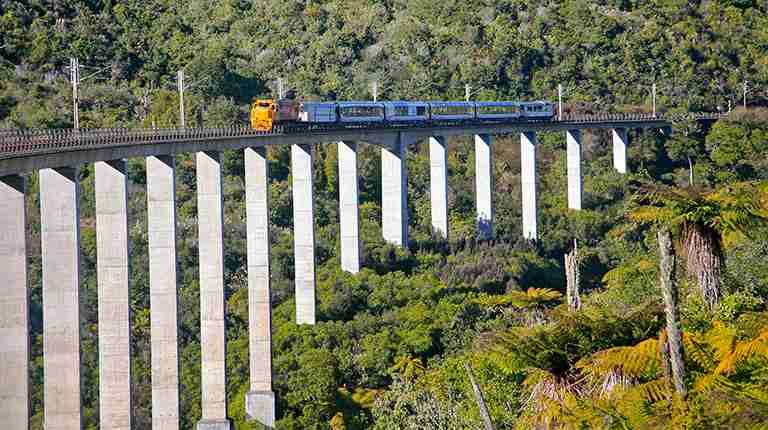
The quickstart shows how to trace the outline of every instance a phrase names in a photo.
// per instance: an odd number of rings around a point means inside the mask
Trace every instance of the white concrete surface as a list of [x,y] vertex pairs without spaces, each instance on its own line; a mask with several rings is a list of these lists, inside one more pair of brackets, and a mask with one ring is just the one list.
[[206,426],[197,428],[221,428],[209,426],[210,422],[220,423],[227,420],[226,383],[226,343],[225,320],[224,267],[223,234],[223,192],[222,153],[217,151],[196,153],[196,163],[200,292],[201,358],[202,422]]
[[531,240],[538,240],[537,225],[537,181],[536,158],[536,134],[533,132],[525,132],[521,134],[521,148],[520,152],[521,164],[522,202],[523,234],[524,238]]
[[79,309],[80,265],[79,202],[79,168],[74,168],[42,169],[39,174],[43,287],[43,296],[44,428],[48,430],[80,430],[82,426],[81,399],[81,366],[80,351],[81,325]]
[[494,199],[494,184],[492,146],[492,136],[487,134],[475,135],[475,171],[477,226],[478,236],[482,239],[489,239],[493,237],[494,211],[493,205]]
[[357,144],[353,142],[338,142],[339,193],[339,205],[341,256],[341,269],[351,273],[359,273],[361,266],[360,260],[361,254],[361,248],[359,232],[359,195],[357,157]]
[[611,130],[613,146],[613,154],[614,168],[620,173],[627,174],[627,147],[628,145],[627,130],[623,128],[616,128]]
[[399,142],[387,147],[382,147],[381,153],[382,169],[382,226],[383,238],[388,242],[403,247],[408,247],[408,220],[407,187],[406,146]]
[[314,325],[316,321],[316,306],[315,249],[314,214],[313,173],[313,150],[311,145],[292,145],[292,164],[291,168],[292,182],[294,226],[295,287],[296,317],[297,324],[305,324]]
[[568,208],[578,210],[582,209],[582,186],[581,163],[581,156],[582,152],[581,143],[581,130],[566,130],[567,150],[567,175],[568,197]]
[[132,430],[131,373],[130,271],[129,258],[127,169],[125,160],[95,162],[95,195],[97,258],[99,368],[99,421],[101,430]]
[[148,230],[150,296],[151,347],[152,421],[152,430],[178,430],[180,421],[179,408],[178,314],[177,262],[175,188],[175,158],[171,156],[151,156],[146,158]]
[[269,164],[266,154],[266,147],[244,149],[246,198],[249,317],[249,348],[250,388],[245,401],[246,416],[270,428],[274,427],[275,415],[275,403],[272,388],[271,306],[270,269],[269,200]]
[[434,237],[447,240],[449,236],[448,215],[448,190],[447,179],[448,175],[447,156],[447,138],[438,136],[431,136],[429,140],[430,176],[430,191],[431,211],[432,233]]
[[6,428],[27,430],[29,426],[29,312],[27,264],[26,203],[26,181],[23,176],[15,176],[0,177],[0,263],[2,283],[0,283],[0,364],[0,422]]

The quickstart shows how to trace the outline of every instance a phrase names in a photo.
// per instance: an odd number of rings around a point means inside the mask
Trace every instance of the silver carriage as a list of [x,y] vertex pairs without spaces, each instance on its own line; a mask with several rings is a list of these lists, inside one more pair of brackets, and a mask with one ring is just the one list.
[[552,118],[554,115],[554,108],[552,103],[544,101],[534,101],[532,102],[521,102],[520,104],[521,112],[524,117],[531,118]]
[[429,118],[429,107],[428,103],[424,102],[394,101],[389,102],[384,102],[386,118],[388,122],[394,123],[403,122],[410,122],[427,121]]
[[468,120],[475,119],[475,104],[471,102],[429,102],[431,117],[432,120]]
[[519,102],[505,102],[499,101],[497,102],[476,102],[475,106],[477,114],[477,118],[483,120],[501,120],[516,119],[521,117],[521,110]]
[[303,102],[300,107],[299,116],[299,121],[313,123],[334,123],[338,121],[337,108],[337,104],[334,102]]
[[383,122],[385,119],[385,109],[384,104],[373,102],[356,102],[337,102],[339,121],[342,123],[370,123]]

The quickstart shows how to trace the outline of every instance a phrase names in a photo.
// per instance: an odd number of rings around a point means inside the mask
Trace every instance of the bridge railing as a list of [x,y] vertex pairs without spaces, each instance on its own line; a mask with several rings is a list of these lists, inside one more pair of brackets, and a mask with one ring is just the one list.
[[4,130],[0,131],[0,158],[8,158],[21,155],[102,147],[194,141],[269,135],[271,133],[244,127],[224,127],[220,128],[158,129],[134,129],[120,128],[79,130],[45,129],[34,129]]
[[[254,130],[248,127],[222,127],[218,128],[203,128],[137,129],[115,128],[78,130],[42,129],[0,129],[0,159],[69,150],[76,150],[102,147],[210,140],[271,135],[272,132]],[[561,121],[556,120],[550,121],[555,124],[564,122],[582,124],[609,122],[645,122],[652,121],[675,122],[694,120],[716,120],[724,117],[728,114],[674,114],[670,115],[642,113],[598,113],[596,114],[566,114]],[[325,131],[325,129],[311,129],[307,131]]]

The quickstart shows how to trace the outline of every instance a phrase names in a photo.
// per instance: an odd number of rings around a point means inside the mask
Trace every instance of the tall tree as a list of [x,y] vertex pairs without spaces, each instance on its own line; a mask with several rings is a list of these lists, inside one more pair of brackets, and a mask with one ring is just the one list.
[[579,257],[576,239],[574,239],[574,247],[572,252],[565,255],[565,259],[566,281],[567,285],[566,292],[566,298],[569,309],[573,310],[577,310],[581,308],[580,289],[580,280]]
[[657,184],[644,185],[635,196],[635,200],[642,205],[633,211],[632,216],[635,220],[678,229],[687,260],[686,270],[690,280],[697,283],[702,299],[711,310],[716,309],[721,297],[721,271],[724,264],[723,242],[724,238],[736,235],[749,235],[755,227],[768,221],[768,213],[765,206],[765,195],[768,191],[768,185],[749,182],[731,184],[718,190],[709,190],[699,187],[673,187]]
[[675,276],[676,257],[669,229],[664,227],[657,232],[657,238],[659,246],[660,268],[660,285],[663,297],[666,318],[668,350],[672,376],[676,392],[684,399],[686,395],[686,389],[684,383],[685,373],[683,355],[682,335],[679,326],[679,320],[677,303],[678,291]]

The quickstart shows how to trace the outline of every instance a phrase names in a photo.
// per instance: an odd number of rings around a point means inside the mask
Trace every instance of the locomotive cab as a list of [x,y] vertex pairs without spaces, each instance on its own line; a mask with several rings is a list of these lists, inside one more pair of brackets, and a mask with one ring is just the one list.
[[256,130],[265,131],[273,131],[276,125],[290,123],[298,121],[300,103],[293,99],[283,99],[279,100],[269,99],[255,99],[252,104],[250,115],[251,127]]

